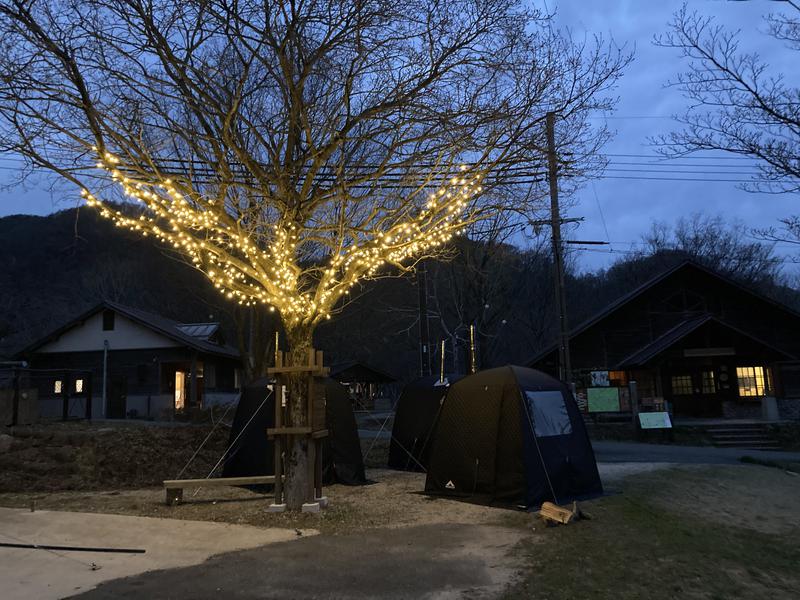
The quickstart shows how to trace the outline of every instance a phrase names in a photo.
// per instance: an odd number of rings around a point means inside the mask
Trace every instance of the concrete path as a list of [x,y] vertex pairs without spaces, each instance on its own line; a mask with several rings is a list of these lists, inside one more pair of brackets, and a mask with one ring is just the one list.
[[[38,599],[43,600],[67,597],[90,589],[104,581],[144,573],[148,571],[200,564],[212,555],[297,539],[295,530],[269,529],[218,523],[87,513],[43,511],[31,512],[27,510],[0,508],[0,542],[92,547],[138,548],[147,550],[144,554],[115,554],[0,547],[0,581],[2,585],[1,597],[5,600]],[[316,532],[312,530],[303,533],[308,537]],[[156,592],[150,597],[164,597]]]
[[348,600],[378,598],[391,600],[410,599],[446,600],[467,598],[475,600],[499,597],[519,566],[512,551],[525,532],[514,529],[477,525],[436,524],[394,529],[376,529],[345,535],[323,536],[218,556],[199,566],[156,572],[106,583],[79,597],[89,599],[154,598],[168,597],[172,600],[227,599],[327,599]]
[[605,462],[613,463],[624,462],[668,463],[691,464],[739,464],[742,456],[750,456],[764,460],[800,462],[800,452],[769,451],[748,449],[730,448],[720,448],[704,446],[688,446],[605,441],[593,441],[592,443],[598,463]]

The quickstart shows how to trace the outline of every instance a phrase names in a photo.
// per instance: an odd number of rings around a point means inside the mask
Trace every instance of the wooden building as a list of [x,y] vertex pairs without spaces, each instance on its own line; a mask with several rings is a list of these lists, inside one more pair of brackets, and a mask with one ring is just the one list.
[[393,376],[366,363],[354,361],[345,363],[331,365],[330,377],[345,386],[348,390],[352,403],[356,410],[370,410],[376,408],[376,404],[388,404],[388,408],[391,409],[392,394],[388,388],[397,381]]
[[[608,410],[631,411],[630,382],[635,380],[640,410],[657,409],[665,405],[675,416],[697,418],[800,419],[800,315],[788,307],[696,263],[687,261],[661,274],[614,302],[603,311],[573,329],[569,335],[573,378],[579,399],[589,398],[588,407],[592,411],[592,396],[603,399],[594,410],[602,410],[603,402]],[[532,359],[529,365],[554,374],[558,372],[558,351],[554,345]]]
[[16,359],[28,361],[31,381],[38,388],[40,413],[43,418],[61,418],[65,404],[69,406],[69,415],[77,417],[170,419],[195,407],[201,408],[237,400],[241,365],[239,351],[225,343],[218,323],[181,323],[111,302],[104,302],[66,323],[50,334],[17,354]]

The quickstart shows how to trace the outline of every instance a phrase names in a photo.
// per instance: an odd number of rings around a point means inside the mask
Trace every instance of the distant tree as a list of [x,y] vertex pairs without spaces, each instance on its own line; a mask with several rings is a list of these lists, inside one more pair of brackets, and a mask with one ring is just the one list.
[[[669,83],[683,92],[690,101],[689,109],[678,119],[684,125],[682,129],[657,139],[664,152],[671,156],[682,156],[695,151],[718,150],[758,159],[759,173],[746,188],[754,190],[781,192],[800,192],[800,88],[769,65],[758,53],[740,50],[739,32],[732,32],[715,23],[713,19],[688,10],[685,4],[674,16],[668,32],[655,38],[656,45],[679,50],[683,58],[688,59],[688,69]],[[785,12],[769,14],[765,17],[766,35],[796,54],[794,64],[800,63],[800,4],[794,0],[784,0],[781,5]]]
[[749,285],[775,285],[781,281],[782,261],[774,252],[774,244],[754,239],[749,229],[741,222],[726,222],[721,216],[710,216],[697,213],[688,218],[682,217],[672,226],[662,222],[653,224],[650,231],[642,237],[645,246],[638,255],[644,257],[650,256],[660,260],[666,266],[682,260],[690,259]]
[[[76,184],[88,203],[118,225],[164,241],[186,256],[226,297],[244,306],[261,306],[279,313],[293,362],[305,361],[316,327],[341,309],[357,282],[386,273],[387,266],[406,271],[421,257],[435,255],[456,233],[503,208],[498,195],[485,193],[501,186],[513,168],[542,164],[544,113],[557,110],[563,116],[559,139],[587,157],[605,135],[587,126],[587,113],[610,104],[603,94],[619,75],[627,57],[600,44],[578,47],[551,27],[547,17],[512,0],[285,0],[274,2],[215,0],[0,0],[0,149],[19,152],[32,166],[47,169]],[[297,435],[287,458],[287,504],[298,510],[307,492],[307,442]],[[305,388],[299,377],[290,377],[288,426],[303,426],[307,423]],[[140,204],[143,212],[134,218],[107,203],[122,196]]]

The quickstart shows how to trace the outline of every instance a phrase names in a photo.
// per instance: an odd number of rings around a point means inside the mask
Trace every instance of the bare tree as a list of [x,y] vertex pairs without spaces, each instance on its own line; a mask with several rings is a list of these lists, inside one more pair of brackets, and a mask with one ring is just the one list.
[[[684,125],[682,129],[655,140],[668,156],[682,156],[695,151],[720,150],[757,159],[759,163],[759,174],[747,188],[753,190],[780,192],[800,192],[800,88],[785,80],[784,75],[776,72],[756,52],[745,52],[740,49],[738,32],[732,32],[715,23],[713,19],[688,10],[685,4],[674,16],[667,33],[654,39],[658,46],[679,50],[683,58],[688,59],[688,69],[669,83],[683,92],[691,103],[685,114],[677,119]],[[765,16],[767,27],[766,35],[781,43],[800,60],[800,4],[793,0],[785,0],[782,4],[786,11]]]
[[[407,271],[422,256],[434,255],[456,233],[501,209],[496,191],[522,168],[534,171],[540,166],[544,112],[555,109],[564,117],[560,138],[590,158],[605,134],[587,127],[587,112],[610,105],[604,93],[617,79],[628,57],[601,44],[576,45],[549,26],[548,17],[513,0],[285,0],[273,2],[231,0],[0,0],[0,149],[16,151],[33,167],[48,169],[75,184],[89,203],[120,225],[172,244],[227,297],[244,306],[262,306],[279,313],[294,362],[306,357],[316,325],[341,309],[356,282],[386,273],[389,267]],[[307,443],[297,438],[287,459],[287,504],[296,510],[305,499]],[[289,426],[303,426],[307,419],[301,381],[290,382]],[[131,217],[108,204],[121,197],[141,204],[141,214]]]
[[646,247],[636,255],[635,260],[652,256],[662,256],[665,262],[663,266],[671,266],[680,260],[692,259],[742,282],[750,284],[778,285],[781,279],[781,259],[774,254],[774,244],[753,239],[748,228],[741,222],[727,222],[720,217],[695,214],[688,218],[680,218],[673,227],[663,223],[654,223],[649,233],[642,237]]

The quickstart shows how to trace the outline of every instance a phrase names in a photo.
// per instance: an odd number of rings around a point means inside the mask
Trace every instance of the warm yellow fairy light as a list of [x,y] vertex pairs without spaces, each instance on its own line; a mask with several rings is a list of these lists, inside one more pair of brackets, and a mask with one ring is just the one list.
[[104,169],[129,197],[145,205],[149,211],[147,215],[128,217],[104,203],[86,190],[81,190],[86,204],[97,208],[102,216],[143,236],[152,235],[185,254],[198,269],[202,270],[224,296],[243,305],[265,304],[278,311],[291,322],[313,324],[330,317],[331,310],[357,281],[374,275],[386,264],[402,266],[403,262],[446,243],[468,223],[467,202],[483,191],[479,176],[469,178],[462,176],[452,178],[449,185],[431,194],[424,206],[395,224],[362,233],[362,237],[334,253],[313,284],[300,276],[303,272],[298,263],[299,225],[283,218],[271,226],[264,248],[256,244],[238,223],[211,200],[201,197],[192,190],[183,194],[170,178],[153,182],[139,179],[120,170],[120,159],[107,152],[99,156],[98,167]]

